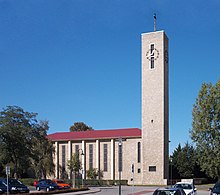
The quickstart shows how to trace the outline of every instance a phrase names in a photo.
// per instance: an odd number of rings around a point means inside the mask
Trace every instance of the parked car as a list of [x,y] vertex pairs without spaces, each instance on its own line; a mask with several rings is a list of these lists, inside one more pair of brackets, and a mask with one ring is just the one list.
[[[30,189],[29,191],[29,188],[18,180],[16,179],[9,178],[8,181],[8,189],[10,193],[29,193]],[[6,191],[7,189],[7,179],[3,178],[4,179],[0,179],[0,183],[1,181],[6,187]]]
[[182,188],[186,194],[187,195],[196,195],[197,193],[197,189],[192,183],[186,182],[178,182],[173,186],[176,188]]
[[217,182],[212,188],[208,188],[210,189],[210,195],[216,195],[220,194],[220,182]]
[[5,194],[7,191],[7,187],[1,180],[0,182],[0,194]]
[[56,183],[49,179],[41,179],[43,180],[39,180],[39,181],[36,185],[36,190],[40,191],[41,190],[46,190],[48,193],[48,191],[59,190],[60,188]]
[[183,189],[179,188],[159,188],[155,190],[153,194],[154,195],[186,195]]
[[62,189],[66,189],[70,188],[70,184],[65,183],[63,180],[56,179],[52,180]]
[[46,180],[44,179],[39,179],[41,180],[36,180],[33,182],[33,186],[37,187],[35,186],[42,180]]

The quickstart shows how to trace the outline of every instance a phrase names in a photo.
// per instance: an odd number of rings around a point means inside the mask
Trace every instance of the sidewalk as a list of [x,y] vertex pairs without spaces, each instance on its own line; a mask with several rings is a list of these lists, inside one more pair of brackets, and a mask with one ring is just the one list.
[[98,188],[91,188],[93,187],[89,188],[89,190],[83,191],[72,192],[64,193],[60,193],[57,195],[76,195],[87,194],[91,194],[96,193],[102,191]]

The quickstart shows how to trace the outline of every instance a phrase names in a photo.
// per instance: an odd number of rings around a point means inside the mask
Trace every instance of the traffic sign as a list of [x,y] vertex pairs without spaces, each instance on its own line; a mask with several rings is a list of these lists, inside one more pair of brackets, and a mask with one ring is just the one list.
[[7,165],[6,168],[6,175],[10,175],[10,166]]

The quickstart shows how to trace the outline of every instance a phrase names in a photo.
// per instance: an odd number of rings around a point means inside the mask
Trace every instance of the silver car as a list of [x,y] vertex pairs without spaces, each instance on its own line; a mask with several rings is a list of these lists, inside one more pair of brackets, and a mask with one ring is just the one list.
[[187,195],[196,195],[197,193],[197,189],[192,183],[184,182],[177,182],[174,186],[175,188],[179,188],[183,189],[186,194]]
[[159,188],[155,190],[153,194],[154,195],[186,195],[183,189],[179,188]]

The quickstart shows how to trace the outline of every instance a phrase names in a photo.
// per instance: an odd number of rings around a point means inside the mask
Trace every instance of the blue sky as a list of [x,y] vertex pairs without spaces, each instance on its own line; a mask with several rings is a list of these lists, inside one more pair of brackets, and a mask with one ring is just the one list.
[[21,0],[0,0],[0,104],[1,110],[9,105],[16,105],[21,107],[26,111],[38,113],[38,119],[49,120],[50,128],[49,133],[60,131],[69,131],[69,127],[76,121],[82,121],[96,129],[108,129],[134,127],[141,128],[141,44],[140,33],[153,31],[153,14],[157,12],[157,30],[164,30],[169,38],[169,58],[170,130],[171,152],[179,143],[183,144],[190,140],[189,133],[192,119],[191,110],[203,82],[215,83],[220,77],[220,0],[193,0],[189,1],[159,0]]

